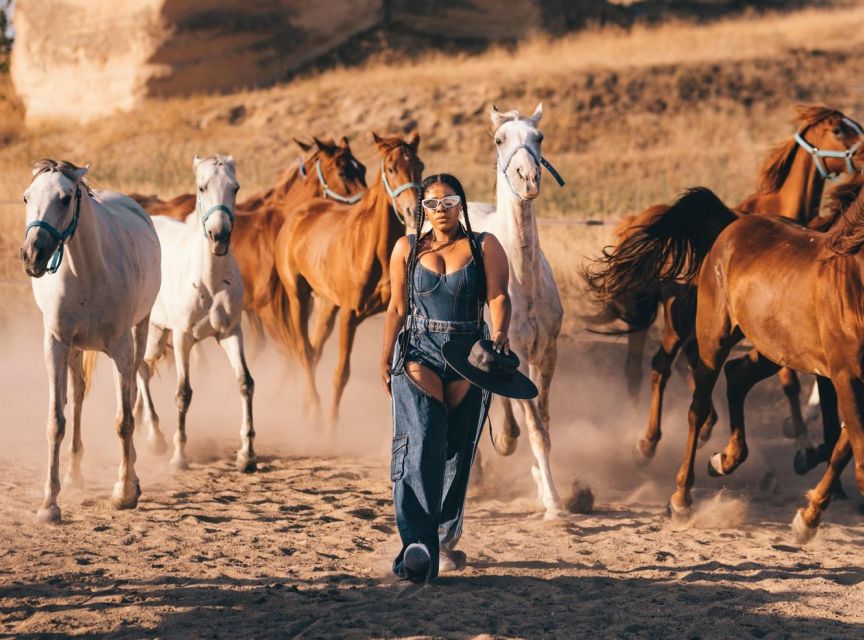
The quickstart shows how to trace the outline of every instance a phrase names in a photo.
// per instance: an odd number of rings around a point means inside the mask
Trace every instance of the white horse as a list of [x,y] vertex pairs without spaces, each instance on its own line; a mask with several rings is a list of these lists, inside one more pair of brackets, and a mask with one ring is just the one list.
[[45,360],[49,381],[49,415],[48,419],[49,467],[44,500],[36,515],[44,521],[59,522],[62,514],[56,500],[61,487],[59,477],[59,450],[65,431],[65,407],[69,372],[73,402],[73,435],[70,467],[65,482],[82,483],[80,465],[83,452],[80,433],[81,408],[88,376],[84,363],[84,350],[105,352],[114,362],[118,405],[115,426],[122,443],[119,479],[112,490],[111,503],[118,509],[135,508],[141,492],[135,470],[133,399],[135,374],[143,356],[148,334],[149,313],[160,287],[160,245],[150,218],[138,204],[122,194],[91,191],[83,181],[88,167],[79,168],[70,163],[44,159],[35,164],[31,183],[24,194],[27,225],[20,254],[32,283],[35,300],[43,315]]
[[514,452],[520,430],[513,412],[513,403],[520,405],[528,429],[530,442],[536,461],[532,474],[537,485],[539,498],[545,509],[547,518],[554,518],[562,513],[561,502],[552,478],[549,456],[550,450],[548,396],[557,357],[557,339],[562,325],[563,309],[550,266],[540,247],[533,202],[540,194],[541,163],[548,165],[541,157],[542,134],[537,127],[542,115],[542,105],[538,105],[532,116],[524,117],[514,110],[501,113],[492,105],[491,113],[497,157],[496,205],[470,202],[468,208],[473,230],[492,232],[502,243],[510,263],[510,279],[509,292],[512,304],[512,321],[509,335],[512,348],[522,359],[522,367],[539,388],[538,399],[514,401],[501,397],[505,416],[505,426],[495,437],[496,450],[504,456]]
[[250,472],[256,469],[252,407],[254,384],[245,360],[241,322],[243,306],[243,283],[237,262],[229,249],[238,185],[233,157],[218,155],[204,159],[194,158],[193,165],[197,187],[197,210],[183,222],[164,216],[155,216],[153,220],[163,249],[162,285],[150,316],[150,331],[143,363],[138,372],[138,385],[145,422],[148,426],[148,444],[154,453],[164,453],[166,446],[149,388],[149,381],[166,349],[168,339],[172,337],[178,384],[176,398],[179,414],[171,463],[182,470],[188,468],[185,450],[186,436],[186,417],[193,393],[188,379],[191,347],[206,338],[215,337],[227,355],[238,381],[242,400],[241,447],[236,456],[237,468]]

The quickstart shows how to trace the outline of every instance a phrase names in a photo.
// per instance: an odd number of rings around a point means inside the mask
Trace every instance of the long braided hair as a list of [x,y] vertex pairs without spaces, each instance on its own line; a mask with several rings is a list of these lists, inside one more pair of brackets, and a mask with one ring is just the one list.
[[482,320],[482,313],[486,298],[486,279],[482,251],[472,230],[470,220],[465,192],[459,180],[451,174],[442,173],[426,177],[421,184],[414,216],[415,227],[417,236],[415,241],[411,246],[406,265],[406,271],[403,289],[405,312],[400,352],[404,357],[409,337],[409,326],[413,300],[414,274],[418,261],[420,243],[431,235],[432,231],[422,232],[426,216],[422,202],[429,188],[436,183],[449,186],[460,199],[462,212],[461,232],[468,240],[471,253],[478,275],[478,322]]

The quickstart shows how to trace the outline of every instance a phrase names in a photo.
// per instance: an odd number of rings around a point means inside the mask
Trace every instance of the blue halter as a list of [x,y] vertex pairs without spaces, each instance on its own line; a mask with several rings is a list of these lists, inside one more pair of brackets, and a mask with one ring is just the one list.
[[[817,169],[823,179],[832,180],[838,178],[840,174],[835,172],[829,173],[822,162],[821,158],[836,158],[845,159],[847,173],[853,175],[857,172],[853,161],[853,157],[864,140],[860,140],[851,147],[843,151],[823,150],[809,144],[804,138],[801,132],[796,132],[794,139],[799,146],[812,156]],[[853,121],[847,118],[843,118],[845,122],[858,133],[859,137],[864,136],[864,131]]]
[[522,144],[513,149],[506,158],[506,162],[502,165],[500,153],[498,156],[498,167],[504,176],[509,188],[513,194],[521,200],[522,198],[513,186],[507,173],[511,160],[520,149],[525,149],[531,156],[534,160],[536,164],[541,165],[547,169],[556,181],[560,188],[564,186],[565,182],[559,173],[548,160],[536,153],[532,147],[526,144]]
[[323,191],[323,196],[345,204],[354,204],[360,200],[363,196],[363,193],[359,192],[350,197],[339,194],[332,190],[327,183],[321,168],[321,163],[320,159],[316,161],[316,171],[318,179]]
[[206,223],[210,216],[215,213],[220,211],[227,214],[231,222],[233,232],[233,228],[235,220],[235,214],[230,208],[222,204],[218,204],[211,207],[205,212],[204,212],[199,198],[197,207],[201,217],[202,229],[203,229],[205,237],[207,236]]
[[383,159],[380,168],[382,181],[386,191],[391,200],[392,209],[398,220],[404,225],[406,224],[404,218],[400,215],[396,199],[400,194],[409,189],[413,188],[419,190],[422,186],[416,182],[411,181],[401,185],[394,190],[390,186],[386,176],[386,172]]
[[42,220],[35,220],[27,224],[24,236],[26,239],[27,234],[31,228],[41,228],[46,230],[58,241],[58,245],[51,257],[48,264],[47,272],[53,274],[58,270],[63,258],[65,244],[74,234],[77,228],[80,215],[80,207],[81,199],[80,186],[76,186],[76,190],[74,195],[75,203],[75,210],[71,221],[64,231],[60,232],[54,227],[48,223]]

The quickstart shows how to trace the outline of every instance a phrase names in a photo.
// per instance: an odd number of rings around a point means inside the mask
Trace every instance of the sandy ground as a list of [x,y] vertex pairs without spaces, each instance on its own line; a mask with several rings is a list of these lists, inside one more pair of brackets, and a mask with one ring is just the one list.
[[[253,358],[260,472],[245,476],[231,465],[239,424],[240,403],[221,353],[210,345],[193,365],[194,396],[189,421],[190,471],[178,473],[148,452],[140,435],[138,471],[144,491],[137,511],[115,512],[107,502],[120,451],[112,426],[114,406],[109,362],[102,360],[94,392],[85,405],[85,491],[60,493],[64,524],[46,527],[35,520],[46,469],[45,421],[46,387],[39,332],[31,321],[5,330],[0,343],[0,635],[19,637],[418,637],[861,638],[864,631],[864,530],[851,475],[844,482],[854,498],[831,505],[817,539],[805,548],[794,543],[788,525],[812,476],[800,479],[791,472],[791,445],[779,437],[783,407],[776,383],[769,382],[751,400],[750,458],[735,476],[719,480],[705,476],[706,457],[721,445],[725,421],[699,455],[695,515],[687,525],[672,525],[663,514],[682,450],[686,389],[678,376],[670,384],[667,427],[656,460],[645,470],[632,463],[631,448],[644,416],[631,412],[616,373],[624,355],[622,347],[564,343],[553,399],[553,464],[562,493],[576,481],[590,485],[597,499],[595,512],[547,522],[540,516],[530,475],[530,448],[525,435],[515,456],[499,459],[483,439],[483,482],[472,487],[462,547],[469,557],[467,569],[422,587],[393,581],[387,576],[390,559],[399,547],[389,495],[389,408],[375,375],[381,325],[373,319],[361,328],[340,431],[332,438],[304,425],[299,416],[298,376],[266,350]],[[174,430],[172,370],[166,366],[156,392],[167,434]]]

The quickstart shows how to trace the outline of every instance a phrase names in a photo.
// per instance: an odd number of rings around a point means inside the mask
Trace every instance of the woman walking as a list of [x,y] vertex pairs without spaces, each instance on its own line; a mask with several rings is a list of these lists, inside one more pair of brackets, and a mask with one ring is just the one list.
[[[477,442],[489,406],[490,392],[470,383],[446,362],[441,350],[448,342],[458,352],[483,351],[483,339],[489,332],[483,320],[483,306],[488,303],[492,336],[480,358],[519,363],[509,352],[508,331],[511,309],[508,291],[509,266],[503,248],[493,235],[472,233],[464,189],[454,176],[439,173],[423,180],[415,213],[417,234],[400,238],[389,262],[393,294],[385,318],[384,344],[381,366],[384,385],[392,398],[394,430],[391,470],[397,523],[403,546],[392,567],[398,577],[419,582],[437,577],[438,572],[463,568],[465,553],[453,549],[461,534],[464,501]],[[422,233],[426,220],[432,227]]]

